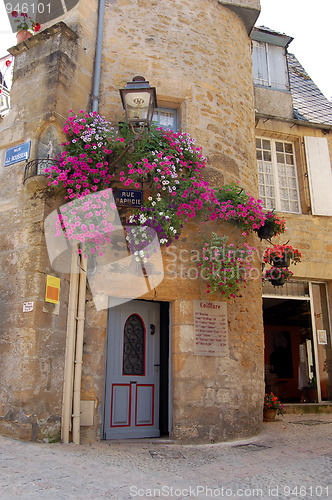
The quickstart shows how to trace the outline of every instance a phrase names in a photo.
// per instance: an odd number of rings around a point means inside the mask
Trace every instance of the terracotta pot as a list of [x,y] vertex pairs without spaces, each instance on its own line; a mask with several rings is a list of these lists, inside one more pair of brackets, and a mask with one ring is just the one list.
[[277,410],[275,409],[264,409],[263,412],[263,421],[266,422],[270,422],[274,421],[277,413]]
[[30,31],[26,30],[23,30],[16,33],[17,42],[18,44],[27,39],[33,36],[33,35]]

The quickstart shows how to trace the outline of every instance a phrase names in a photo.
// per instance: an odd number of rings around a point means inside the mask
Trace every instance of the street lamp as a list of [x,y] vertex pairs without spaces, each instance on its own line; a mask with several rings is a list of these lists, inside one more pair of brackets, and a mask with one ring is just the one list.
[[153,115],[154,110],[157,106],[156,88],[150,87],[149,82],[145,80],[145,78],[141,76],[135,76],[131,82],[127,82],[125,89],[120,89],[120,93],[124,110],[125,108],[127,122],[132,125],[133,129],[139,127],[142,131],[146,125],[149,131]]

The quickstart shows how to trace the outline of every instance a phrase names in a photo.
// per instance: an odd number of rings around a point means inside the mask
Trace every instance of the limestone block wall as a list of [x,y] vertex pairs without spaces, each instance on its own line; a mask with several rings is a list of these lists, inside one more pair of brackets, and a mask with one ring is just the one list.
[[118,92],[134,75],[143,75],[157,90],[159,105],[177,108],[181,130],[190,133],[204,149],[213,173],[218,171],[218,181],[238,180],[255,194],[257,185],[256,172],[252,167],[254,122],[253,109],[251,51],[251,42],[240,18],[217,1],[197,0],[194,9],[191,0],[169,2],[153,0],[118,0],[109,4],[105,12],[105,16],[100,111],[106,116],[115,120],[124,119]]
[[[188,132],[194,137],[208,159],[208,178],[211,184],[217,186],[237,179],[245,189],[255,195],[258,191],[254,143],[254,116],[251,57],[251,44],[242,20],[218,1],[198,0],[193,10],[192,2],[184,1],[163,2],[152,0],[118,0],[106,5],[102,66],[100,113],[115,122],[124,119],[118,90],[136,75],[143,75],[157,91],[159,106],[172,107],[178,110],[180,130]],[[171,402],[173,417],[172,436],[180,440],[201,442],[225,440],[258,432],[262,421],[263,381],[263,335],[261,301],[261,281],[257,278],[244,290],[242,296],[228,304],[228,320],[230,351],[229,357],[207,357],[194,355],[193,299],[223,300],[219,294],[207,298],[204,281],[189,278],[190,261],[181,271],[180,250],[190,252],[195,248],[194,235],[200,240],[214,229],[236,241],[241,237],[241,233],[229,225],[207,226],[204,231],[200,224],[191,224],[173,247],[163,250],[165,278],[162,283],[143,299],[169,302],[171,307],[171,326],[173,371],[171,377],[173,398]],[[95,424],[92,428],[81,428],[83,441],[99,438],[102,419],[102,411],[107,315],[105,311],[96,312],[91,295],[87,302],[82,387],[82,399],[96,400]],[[259,247],[259,239],[253,234],[248,243]]]
[[[254,113],[251,64],[251,45],[245,25],[238,15],[216,0],[197,0],[194,10],[191,1],[118,0],[106,3],[100,105],[100,113],[115,122],[123,118],[118,90],[135,75],[143,74],[157,90],[159,105],[177,108],[181,130],[194,136],[208,158],[208,178],[215,186],[235,179],[253,195],[257,194],[257,177],[254,150]],[[0,261],[8,287],[3,283],[1,299],[3,310],[16,312],[2,330],[9,375],[2,389],[1,424],[8,434],[34,439],[56,435],[60,420],[67,306],[68,277],[61,276],[61,301],[58,312],[44,309],[45,275],[53,272],[48,264],[43,233],[43,219],[60,201],[36,186],[29,193],[21,186],[22,168],[21,164],[0,172],[1,178],[8,189],[1,203],[4,216],[0,231],[5,241],[6,231],[25,243],[18,246],[8,242],[1,250]],[[145,299],[170,302],[172,312],[171,330],[173,371],[171,375],[173,423],[172,434],[175,438],[188,441],[216,441],[257,433],[262,421],[263,381],[263,332],[261,316],[261,280],[254,280],[239,298],[228,304],[228,318],[230,354],[228,358],[195,356],[192,301],[196,298],[206,298],[204,284],[198,279],[191,283],[186,275],[174,277],[173,256],[164,250],[166,280]],[[88,108],[90,102],[96,29],[96,2],[81,1],[68,23],[77,33],[62,24],[51,27],[12,51],[16,58],[12,96],[13,110],[0,124],[2,161],[6,148],[31,139],[33,155],[48,134],[61,143],[61,126],[70,109]],[[96,400],[95,425],[81,430],[86,439],[99,439],[102,422],[107,311],[95,311],[92,297],[87,295],[81,398]],[[175,254],[194,245],[192,234],[201,235],[199,227],[193,224],[174,248]],[[22,320],[29,349],[23,344],[27,369],[14,374],[14,366],[24,358],[17,350],[22,333]],[[35,312],[28,317],[18,313],[27,295],[36,303]],[[22,276],[7,272],[9,247],[14,264],[18,263],[28,271]],[[217,230],[237,241],[241,234],[229,226],[220,225]],[[240,0],[239,7],[258,8],[256,0]],[[259,243],[254,234],[248,244]],[[15,342],[9,329],[17,332]],[[210,300],[222,300],[218,294]]]
[[[11,98],[11,112],[0,121],[0,179],[3,187],[0,200],[0,304],[1,310],[0,333],[0,361],[2,372],[0,384],[0,433],[24,439],[59,439],[61,412],[68,295],[68,276],[56,273],[51,267],[46,249],[44,233],[44,218],[62,202],[60,198],[47,189],[47,184],[38,177],[30,179],[23,186],[24,161],[4,168],[5,150],[16,145],[31,141],[30,159],[56,155],[63,140],[62,126],[70,106],[83,107],[87,105],[91,84],[91,61],[77,45],[75,33],[62,23],[46,30],[9,51],[16,57]],[[45,302],[46,278],[48,274],[61,277],[59,306]],[[29,301],[34,302],[33,311],[23,313],[23,303]]]

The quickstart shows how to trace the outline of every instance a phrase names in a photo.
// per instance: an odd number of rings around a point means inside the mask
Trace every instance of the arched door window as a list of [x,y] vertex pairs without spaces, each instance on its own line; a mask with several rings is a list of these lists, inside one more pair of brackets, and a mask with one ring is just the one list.
[[125,324],[124,329],[123,365],[123,375],[142,376],[145,374],[145,327],[143,322],[139,315],[135,314],[131,314],[128,318]]

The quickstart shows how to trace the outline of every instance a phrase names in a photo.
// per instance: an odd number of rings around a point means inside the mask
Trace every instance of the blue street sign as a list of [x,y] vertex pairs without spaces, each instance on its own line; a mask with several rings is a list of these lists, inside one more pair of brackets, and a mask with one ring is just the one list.
[[28,159],[30,154],[30,151],[31,141],[29,141],[6,150],[5,157],[4,167],[11,165]]
[[138,208],[142,206],[143,200],[143,190],[121,189],[115,189],[114,192],[115,202],[118,207],[123,206],[136,207]]

